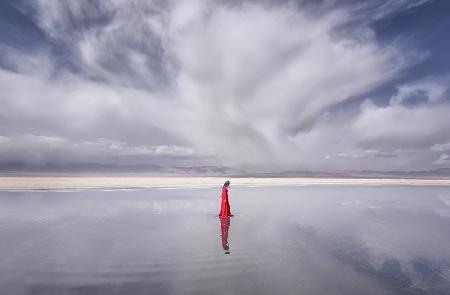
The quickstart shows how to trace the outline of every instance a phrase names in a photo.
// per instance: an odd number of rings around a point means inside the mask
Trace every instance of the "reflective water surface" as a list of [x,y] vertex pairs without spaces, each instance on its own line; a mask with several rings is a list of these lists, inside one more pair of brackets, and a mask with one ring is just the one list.
[[162,188],[131,190],[25,191],[0,191],[0,294],[266,294],[450,294],[450,187],[387,186],[231,186],[230,201],[234,217],[220,220],[217,216],[220,204],[220,188]]

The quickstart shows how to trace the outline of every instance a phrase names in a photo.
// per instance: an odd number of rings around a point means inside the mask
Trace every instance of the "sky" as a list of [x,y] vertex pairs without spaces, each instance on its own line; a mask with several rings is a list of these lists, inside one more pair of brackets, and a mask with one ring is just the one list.
[[104,164],[121,165],[151,164],[165,166],[220,166],[260,172],[295,170],[330,171],[355,170],[427,170],[450,166],[450,2],[445,0],[358,1],[354,0],[289,1],[193,0],[178,1],[148,0],[2,0],[0,4],[0,167],[15,164],[26,166]]

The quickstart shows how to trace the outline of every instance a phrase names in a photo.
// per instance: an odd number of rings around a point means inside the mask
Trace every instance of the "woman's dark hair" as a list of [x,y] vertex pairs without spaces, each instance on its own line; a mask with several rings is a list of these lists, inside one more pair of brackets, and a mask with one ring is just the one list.
[[223,186],[229,187],[228,186],[230,185],[230,181],[227,180],[224,184]]

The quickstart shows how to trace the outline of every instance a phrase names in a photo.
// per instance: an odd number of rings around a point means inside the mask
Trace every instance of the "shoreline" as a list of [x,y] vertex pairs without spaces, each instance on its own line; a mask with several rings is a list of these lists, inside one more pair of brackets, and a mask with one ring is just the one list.
[[230,180],[232,185],[402,185],[425,186],[446,186],[450,185],[450,179],[437,179],[425,178],[421,179],[403,178],[318,178],[296,177],[269,177],[265,178],[255,177],[184,177],[174,176],[170,177],[166,176],[107,176],[9,176],[5,177],[0,177],[0,189],[5,190],[36,189],[66,189],[113,188],[150,188],[157,187],[212,186],[221,186],[225,180]]

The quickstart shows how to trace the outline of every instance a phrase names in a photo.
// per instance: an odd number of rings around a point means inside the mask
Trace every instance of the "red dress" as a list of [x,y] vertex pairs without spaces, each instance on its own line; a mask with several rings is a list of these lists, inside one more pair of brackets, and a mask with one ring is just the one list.
[[227,217],[231,216],[230,205],[229,206],[228,195],[228,190],[226,186],[223,186],[222,190],[221,199],[221,209],[219,215],[221,217]]

